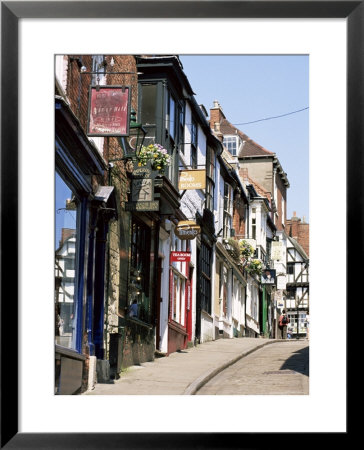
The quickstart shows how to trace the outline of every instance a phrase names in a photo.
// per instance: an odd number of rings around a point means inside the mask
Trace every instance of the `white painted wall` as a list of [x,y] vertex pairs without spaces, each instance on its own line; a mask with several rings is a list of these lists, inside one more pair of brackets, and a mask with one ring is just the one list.
[[55,76],[63,90],[66,92],[67,84],[67,76],[68,64],[68,60],[67,56],[63,55],[56,55],[55,58]]
[[161,337],[160,342],[160,346],[159,350],[162,352],[167,353],[168,349],[168,321],[169,299],[169,256],[170,252],[171,240],[169,236],[165,231],[161,230],[160,234],[159,249],[159,254],[164,256],[162,266],[161,289],[161,293],[162,301],[160,304],[160,335]]

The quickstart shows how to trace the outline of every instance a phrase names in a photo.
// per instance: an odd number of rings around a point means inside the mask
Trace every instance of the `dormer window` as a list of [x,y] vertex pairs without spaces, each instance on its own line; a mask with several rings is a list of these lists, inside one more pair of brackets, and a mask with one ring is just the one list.
[[238,152],[240,148],[241,142],[240,138],[236,135],[237,136],[224,136],[223,141],[224,146],[225,146],[231,155],[236,156],[238,155]]

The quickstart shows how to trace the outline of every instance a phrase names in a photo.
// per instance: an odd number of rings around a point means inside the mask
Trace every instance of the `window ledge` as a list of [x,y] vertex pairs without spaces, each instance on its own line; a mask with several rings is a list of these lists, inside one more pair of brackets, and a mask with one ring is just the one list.
[[58,353],[63,356],[69,357],[75,359],[82,360],[86,360],[86,356],[81,354],[76,351],[75,350],[60,346],[56,344],[55,347],[55,352]]
[[203,309],[201,309],[201,314],[202,312],[204,316],[206,316],[212,320],[213,320],[213,316],[205,310]]
[[137,325],[142,326],[149,329],[149,330],[153,329],[153,326],[142,321],[136,318],[127,317],[127,323],[128,321]]
[[170,327],[176,331],[187,336],[186,328],[182,325],[177,322],[176,322],[172,319],[170,319],[168,326],[169,324],[169,328]]

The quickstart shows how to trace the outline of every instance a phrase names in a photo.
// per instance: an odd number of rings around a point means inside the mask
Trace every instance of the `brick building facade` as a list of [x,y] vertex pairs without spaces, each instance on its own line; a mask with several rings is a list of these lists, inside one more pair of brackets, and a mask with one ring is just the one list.
[[304,216],[302,219],[296,216],[296,212],[293,212],[293,217],[287,221],[286,231],[289,236],[294,238],[303,248],[307,255],[309,255],[309,223],[306,223]]

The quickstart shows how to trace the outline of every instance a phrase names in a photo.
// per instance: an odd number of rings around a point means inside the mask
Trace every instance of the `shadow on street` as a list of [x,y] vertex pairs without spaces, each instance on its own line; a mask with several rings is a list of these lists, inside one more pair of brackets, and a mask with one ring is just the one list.
[[297,351],[294,355],[287,359],[281,367],[280,370],[292,370],[300,373],[304,375],[309,376],[309,346]]

